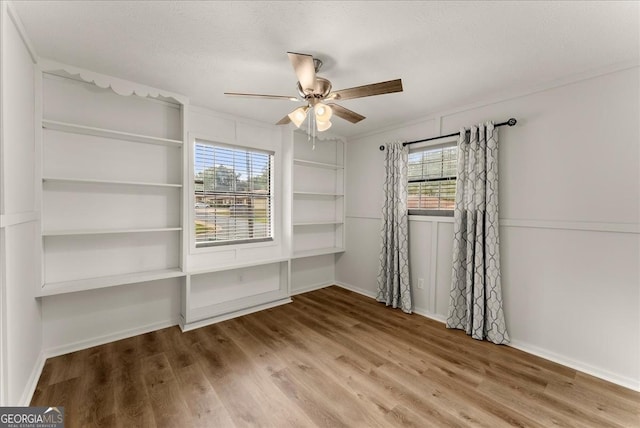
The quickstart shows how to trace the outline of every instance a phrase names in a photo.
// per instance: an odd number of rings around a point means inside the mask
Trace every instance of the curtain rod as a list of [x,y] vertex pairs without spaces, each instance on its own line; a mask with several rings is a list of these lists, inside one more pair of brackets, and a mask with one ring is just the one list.
[[[434,137],[413,141],[403,143],[403,146],[429,141],[445,138],[461,135],[457,132],[453,133],[436,137]],[[507,125],[510,126],[514,126],[517,122],[516,118],[511,118],[506,121],[494,125],[494,127],[498,127]],[[382,145],[378,147],[382,152],[386,147]],[[470,130],[466,130],[466,132],[470,132]]]

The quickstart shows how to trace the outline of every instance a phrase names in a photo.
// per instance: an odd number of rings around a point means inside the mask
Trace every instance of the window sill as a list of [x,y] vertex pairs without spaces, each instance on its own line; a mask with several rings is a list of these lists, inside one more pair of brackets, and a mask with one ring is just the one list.
[[193,244],[190,248],[189,254],[194,255],[211,253],[244,250],[266,247],[272,247],[280,245],[280,240],[275,238],[271,238],[273,239],[257,242],[252,242],[234,243],[205,246],[195,247]]
[[414,215],[408,215],[409,221],[424,222],[449,223],[454,223],[454,217],[446,216],[419,215],[412,214]]

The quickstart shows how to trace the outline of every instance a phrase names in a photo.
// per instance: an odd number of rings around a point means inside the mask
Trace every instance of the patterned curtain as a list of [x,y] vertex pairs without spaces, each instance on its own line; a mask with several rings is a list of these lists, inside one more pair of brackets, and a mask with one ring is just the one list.
[[391,143],[386,145],[386,157],[385,161],[386,177],[384,185],[384,203],[382,211],[383,222],[381,231],[382,243],[380,255],[380,266],[378,276],[378,291],[376,300],[394,308],[398,308],[407,313],[412,313],[412,303],[409,279],[408,242],[407,187],[408,148],[399,143]]
[[499,243],[498,204],[498,134],[492,122],[472,128],[470,134],[461,129],[458,145],[457,182],[454,216],[454,236],[452,281],[447,322],[447,327],[465,330],[468,335],[480,340],[486,339],[497,344],[510,343],[504,319],[501,285]]

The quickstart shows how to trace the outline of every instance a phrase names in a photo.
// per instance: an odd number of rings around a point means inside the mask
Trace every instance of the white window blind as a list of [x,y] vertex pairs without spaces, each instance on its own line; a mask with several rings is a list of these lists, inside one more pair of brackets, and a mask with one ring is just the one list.
[[195,225],[196,247],[272,240],[272,195],[273,153],[258,150],[196,142],[194,153]]
[[457,148],[454,144],[446,146],[420,148],[409,153],[408,166],[408,204],[409,214],[436,215],[452,216],[455,202],[457,158]]

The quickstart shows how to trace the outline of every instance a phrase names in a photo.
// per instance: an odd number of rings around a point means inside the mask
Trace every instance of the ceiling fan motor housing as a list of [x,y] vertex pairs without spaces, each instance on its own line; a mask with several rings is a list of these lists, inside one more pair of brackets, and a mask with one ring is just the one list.
[[316,76],[316,82],[312,93],[305,93],[299,82],[297,84],[297,88],[298,92],[301,97],[310,101],[314,99],[323,99],[328,96],[331,91],[332,87],[331,82],[324,78]]

